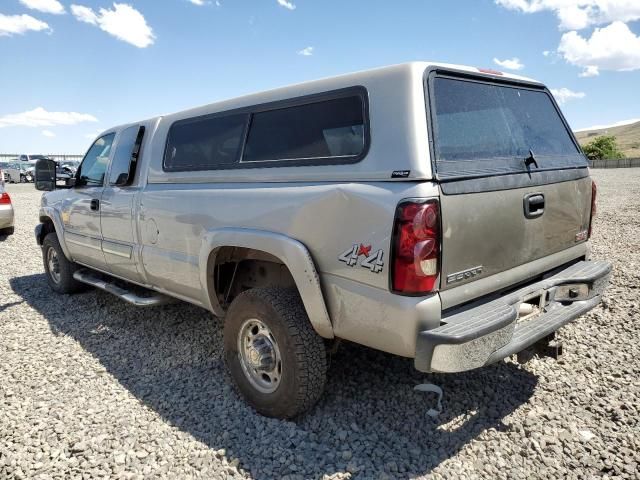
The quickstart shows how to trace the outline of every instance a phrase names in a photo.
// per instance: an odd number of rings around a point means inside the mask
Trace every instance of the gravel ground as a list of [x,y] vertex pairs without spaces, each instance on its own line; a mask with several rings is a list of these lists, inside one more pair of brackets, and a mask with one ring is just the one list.
[[[594,256],[614,262],[613,282],[601,305],[562,331],[566,354],[561,362],[539,357],[522,366],[510,361],[460,375],[424,375],[412,369],[412,362],[353,345],[344,345],[332,360],[326,393],[314,411],[291,423],[257,416],[229,386],[223,370],[221,324],[205,311],[185,304],[141,311],[97,290],[69,297],[52,294],[45,283],[40,254],[31,234],[37,219],[39,195],[31,185],[8,185],[17,213],[16,233],[0,245],[0,479],[25,478],[506,478],[639,478],[640,422],[640,297],[640,168],[593,172],[599,184],[599,215],[595,223]],[[425,412],[436,403],[430,394],[413,392],[413,386],[426,380],[444,387],[443,413],[433,420]]]

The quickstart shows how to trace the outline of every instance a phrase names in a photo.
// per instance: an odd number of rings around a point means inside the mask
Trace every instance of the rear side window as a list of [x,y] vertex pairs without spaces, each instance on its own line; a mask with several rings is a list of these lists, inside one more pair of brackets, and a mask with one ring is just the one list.
[[234,114],[209,117],[203,117],[179,121],[172,125],[169,132],[163,167],[168,171],[203,170],[208,170],[220,168],[228,168],[238,163],[244,130],[247,122],[247,114]]
[[253,115],[242,162],[264,162],[282,160],[358,157],[365,149],[363,101],[359,95],[340,98],[284,108],[260,112]]
[[528,171],[524,160],[533,152],[539,170],[586,166],[586,161],[574,143],[550,97],[545,91],[506,85],[490,84],[444,77],[435,77],[432,95],[435,119],[434,143],[438,174],[442,176],[478,176],[503,173],[515,173]]
[[137,160],[143,133],[145,128],[137,125],[126,128],[120,134],[112,161],[109,177],[109,185],[119,184],[121,185],[129,180],[128,177],[134,173],[131,168],[132,162]]
[[165,171],[207,170],[267,167],[355,163],[365,156],[369,142],[367,92],[362,86],[350,88],[243,108],[235,111],[177,121],[169,129],[163,167]]

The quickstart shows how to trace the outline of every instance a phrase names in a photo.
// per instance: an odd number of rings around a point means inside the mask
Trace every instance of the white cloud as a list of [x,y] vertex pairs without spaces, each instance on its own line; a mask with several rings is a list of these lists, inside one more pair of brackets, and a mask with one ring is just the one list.
[[145,48],[154,43],[155,37],[151,28],[147,23],[144,17],[138,10],[127,4],[113,3],[113,9],[100,8],[98,13],[94,12],[91,8],[85,6],[72,4],[70,8],[74,16],[80,21],[97,26],[104,31],[121,40],[131,44],[139,48]]
[[312,46],[308,46],[297,52],[298,55],[305,56],[312,56],[313,54],[314,47]]
[[585,68],[581,76],[596,76],[600,70],[629,71],[640,69],[640,37],[634,34],[624,22],[614,22],[605,28],[596,28],[590,37],[586,38],[574,31],[565,33],[561,39],[558,51],[568,63]]
[[277,0],[277,3],[281,6],[289,10],[294,10],[296,9],[296,5],[289,1],[285,0]]
[[498,65],[503,68],[511,70],[523,70],[524,66],[517,57],[510,59],[500,60],[496,58],[493,59],[494,63]]
[[[600,70],[629,71],[640,69],[640,37],[633,33],[625,22],[640,20],[640,0],[494,0],[496,4],[509,9],[527,13],[550,11],[555,13],[559,21],[560,29],[569,31],[563,34],[557,51],[567,63],[584,68],[579,77],[593,77],[599,75]],[[609,25],[594,30],[590,37],[584,37],[577,32],[590,26],[607,24]]]
[[93,115],[74,112],[50,112],[41,107],[38,107],[33,110],[15,114],[7,114],[0,117],[0,128],[16,126],[33,127],[50,127],[58,125],[73,125],[85,122],[96,122],[97,120]]
[[203,6],[207,3],[203,0],[187,0],[191,3],[198,6]]
[[43,136],[50,138],[52,138],[56,136],[55,133],[49,130],[43,130],[42,133]]
[[39,11],[44,13],[57,14],[64,14],[65,10],[64,6],[57,0],[20,0],[20,2],[28,8]]
[[91,8],[79,5],[72,4],[70,8],[72,13],[76,18],[78,20],[87,23],[95,25],[97,24],[98,18],[94,11]]
[[552,52],[548,50],[546,50],[542,52],[543,56],[547,57],[550,56]]
[[636,0],[495,0],[496,4],[509,9],[527,13],[535,13],[543,11],[551,11],[555,13],[563,30],[579,30],[592,25],[598,25],[618,21],[628,22],[640,19],[640,2]]
[[552,89],[550,90],[553,95],[558,103],[558,104],[562,105],[566,103],[567,101],[575,99],[582,99],[587,95],[583,92],[575,92],[567,88],[563,88],[557,89]]
[[599,74],[599,68],[596,66],[587,66],[578,76],[584,78],[598,76]]
[[616,122],[612,124],[604,125],[597,125],[585,128],[575,130],[575,132],[579,132],[591,130],[599,130],[612,128],[622,126],[629,125],[635,123],[640,122],[640,118],[635,118]]
[[28,31],[49,31],[51,30],[48,24],[26,14],[20,15],[6,15],[0,14],[0,36],[10,36],[18,34],[23,34]]

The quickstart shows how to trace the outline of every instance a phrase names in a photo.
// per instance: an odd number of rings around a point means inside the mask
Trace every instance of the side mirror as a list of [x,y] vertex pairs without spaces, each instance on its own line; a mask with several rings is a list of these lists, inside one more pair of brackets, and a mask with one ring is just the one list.
[[56,162],[53,160],[44,158],[46,159],[40,159],[36,162],[35,171],[35,186],[37,190],[44,191],[53,191],[56,187]]

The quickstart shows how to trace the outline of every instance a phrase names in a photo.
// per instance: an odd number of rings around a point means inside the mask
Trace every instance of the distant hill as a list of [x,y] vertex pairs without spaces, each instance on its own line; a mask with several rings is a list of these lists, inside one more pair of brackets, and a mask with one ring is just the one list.
[[640,121],[638,122],[626,125],[600,129],[575,132],[577,139],[582,146],[588,143],[598,136],[605,135],[615,136],[617,143],[620,148],[628,158],[640,158]]

